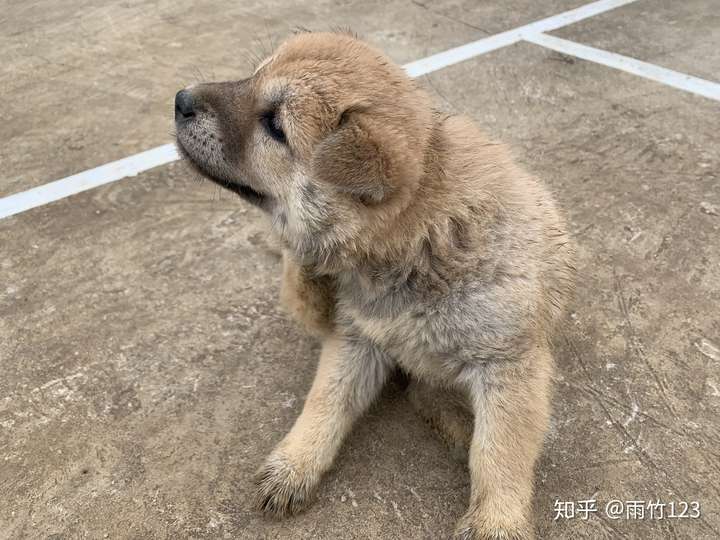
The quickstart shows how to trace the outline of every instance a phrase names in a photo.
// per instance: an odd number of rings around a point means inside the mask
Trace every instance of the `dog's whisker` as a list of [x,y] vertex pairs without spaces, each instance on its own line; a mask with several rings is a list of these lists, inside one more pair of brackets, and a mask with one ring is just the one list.
[[241,51],[241,53],[244,59],[249,66],[250,71],[254,72],[260,64],[262,60],[255,52],[249,49],[245,49]]

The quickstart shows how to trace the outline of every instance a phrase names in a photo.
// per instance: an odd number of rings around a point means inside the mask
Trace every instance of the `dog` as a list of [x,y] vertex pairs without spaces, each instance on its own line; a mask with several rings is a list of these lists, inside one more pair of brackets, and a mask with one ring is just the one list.
[[575,270],[573,245],[555,202],[541,182],[516,165],[505,146],[491,142],[469,119],[436,111],[427,93],[379,50],[343,32],[305,33],[293,35],[264,60],[250,77],[239,81],[197,84],[176,94],[175,113],[178,149],[196,171],[264,211],[283,248],[283,283],[280,297],[292,315],[323,341],[317,372],[302,411],[289,433],[267,458],[257,474],[257,506],[268,514],[282,516],[298,512],[308,503],[354,422],[368,409],[392,371],[399,366],[413,380],[412,400],[453,445],[469,446],[470,502],[454,533],[461,539],[533,539],[531,508],[534,469],[549,421],[553,360],[550,341],[572,294]]

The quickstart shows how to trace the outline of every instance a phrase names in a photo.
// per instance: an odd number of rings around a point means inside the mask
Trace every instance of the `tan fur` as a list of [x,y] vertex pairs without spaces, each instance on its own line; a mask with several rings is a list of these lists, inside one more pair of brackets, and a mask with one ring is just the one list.
[[296,512],[307,503],[355,420],[369,407],[394,367],[399,366],[415,379],[410,388],[411,401],[457,450],[468,446],[472,487],[468,509],[456,528],[457,539],[528,539],[534,537],[530,512],[534,469],[548,421],[553,363],[548,342],[574,286],[573,250],[564,223],[544,185],[515,165],[505,147],[489,141],[469,119],[436,113],[427,95],[382,53],[347,34],[307,33],[290,38],[245,81],[199,85],[191,90],[198,113],[178,122],[178,146],[190,163],[214,181],[234,191],[266,211],[284,247],[282,301],[292,315],[324,342],[317,374],[300,417],[257,474],[259,508],[276,516]]
[[283,253],[283,275],[280,300],[290,315],[303,326],[307,332],[317,337],[324,337],[332,333],[334,329],[335,307],[335,288],[332,280],[314,274],[311,269],[301,266],[295,262],[290,254]]
[[408,398],[417,411],[430,426],[437,432],[452,451],[454,457],[460,461],[466,461],[472,439],[473,427],[473,415],[472,408],[465,394],[451,388],[429,384],[420,379],[413,379],[410,383],[408,389]]

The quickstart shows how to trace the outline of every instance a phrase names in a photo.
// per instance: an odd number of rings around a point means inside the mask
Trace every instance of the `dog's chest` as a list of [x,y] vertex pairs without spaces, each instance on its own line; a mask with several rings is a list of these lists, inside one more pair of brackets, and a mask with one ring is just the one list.
[[346,314],[352,321],[352,327],[358,331],[388,354],[400,365],[408,371],[418,376],[436,371],[432,352],[428,346],[428,339],[427,332],[424,328],[424,322],[409,314],[404,314],[393,318],[371,317],[351,308],[346,310]]
[[446,380],[454,378],[464,366],[458,353],[457,333],[452,331],[448,318],[443,314],[435,312],[428,313],[419,306],[408,306],[403,312],[391,314],[376,310],[371,313],[359,306],[345,303],[341,307],[341,316],[344,321],[386,353],[406,371],[416,376],[429,380]]
[[501,301],[505,296],[490,291],[480,283],[470,283],[463,287],[456,287],[447,293],[408,287],[394,287],[379,294],[361,282],[342,284],[338,291],[338,320],[341,325],[364,336],[386,353],[405,370],[418,377],[448,382],[455,379],[468,369],[474,369],[496,359],[514,357],[513,352],[524,337],[529,313],[523,306]]

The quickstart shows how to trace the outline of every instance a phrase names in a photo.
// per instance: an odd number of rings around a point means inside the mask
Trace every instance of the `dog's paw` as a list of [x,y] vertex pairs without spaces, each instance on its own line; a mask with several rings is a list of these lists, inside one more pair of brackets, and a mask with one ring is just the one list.
[[504,529],[480,530],[474,527],[464,527],[456,529],[453,540],[531,540],[533,537],[521,532]]
[[257,472],[255,476],[256,491],[255,500],[255,507],[259,510],[268,515],[280,517],[296,514],[305,508],[310,501],[317,481],[314,475],[310,474],[295,466],[285,457],[277,454],[272,454],[265,462]]
[[456,528],[454,533],[453,540],[534,540],[534,535],[531,529],[524,524],[520,524],[515,526],[489,526],[485,520],[475,520],[471,517],[467,515],[461,519]]

